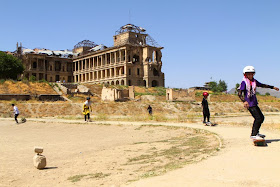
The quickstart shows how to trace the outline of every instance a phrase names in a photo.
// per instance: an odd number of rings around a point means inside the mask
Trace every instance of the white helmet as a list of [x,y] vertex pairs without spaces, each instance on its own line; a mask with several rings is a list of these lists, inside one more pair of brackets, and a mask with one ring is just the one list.
[[243,70],[243,74],[248,73],[250,72],[255,73],[255,68],[252,66],[246,66]]

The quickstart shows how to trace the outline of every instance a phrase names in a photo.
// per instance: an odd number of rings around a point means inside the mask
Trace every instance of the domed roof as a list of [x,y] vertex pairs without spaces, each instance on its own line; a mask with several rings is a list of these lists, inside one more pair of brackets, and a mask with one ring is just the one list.
[[120,33],[132,31],[132,32],[141,33],[145,33],[146,30],[144,28],[136,26],[136,25],[131,24],[127,24],[121,27],[120,28],[120,29],[116,31],[116,34],[120,34]]
[[80,42],[74,46],[74,49],[81,47],[88,47],[92,48],[98,45],[93,42],[89,40],[84,40]]

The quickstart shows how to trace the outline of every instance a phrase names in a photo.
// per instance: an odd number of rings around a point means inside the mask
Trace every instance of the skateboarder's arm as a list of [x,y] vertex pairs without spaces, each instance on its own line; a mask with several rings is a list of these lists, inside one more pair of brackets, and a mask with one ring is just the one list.
[[245,108],[249,109],[247,108],[249,108],[249,103],[245,100],[244,96],[245,92],[245,90],[242,90],[238,89],[238,95],[240,99],[243,103]]
[[245,91],[244,90],[240,90],[239,88],[238,93],[238,95],[241,101],[244,102],[245,102],[245,98],[244,97]]
[[274,89],[278,91],[279,91],[279,88],[269,85],[260,83],[261,82],[256,81],[258,87],[267,88]]

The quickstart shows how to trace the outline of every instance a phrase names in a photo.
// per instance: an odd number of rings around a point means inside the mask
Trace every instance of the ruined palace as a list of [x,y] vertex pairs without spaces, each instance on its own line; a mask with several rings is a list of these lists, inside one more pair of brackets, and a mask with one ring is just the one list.
[[73,55],[72,51],[67,50],[53,51],[46,49],[37,49],[39,48],[31,49],[22,48],[22,44],[19,47],[17,43],[17,50],[15,54],[21,59],[24,65],[25,69],[23,76],[28,79],[32,76],[37,80],[45,80],[51,82],[59,81],[64,82],[73,82],[73,58],[72,60]]
[[99,51],[100,46],[96,46],[94,47],[82,44],[76,45],[73,51],[75,53],[79,53],[81,54],[73,59],[74,65],[74,82],[87,82],[112,85],[125,85],[132,86],[130,85],[151,87],[160,86],[164,86],[164,74],[161,70],[162,66],[162,60],[161,62],[162,55],[161,51],[162,47],[158,46],[156,42],[147,34],[143,28],[131,24],[127,24],[119,29],[113,37],[114,42],[114,46],[107,48],[105,47]]
[[58,81],[65,82],[87,83],[112,85],[141,86],[149,87],[164,86],[164,74],[162,71],[162,54],[160,50],[164,48],[160,46],[147,34],[145,29],[131,24],[127,24],[116,31],[115,35],[113,36],[114,44],[112,47],[107,47],[103,45],[98,45],[88,40],[85,40],[75,45],[73,50],[65,50],[53,51],[45,49],[27,49],[17,45],[16,55],[21,58],[26,69],[23,76],[27,78],[34,77],[38,80],[44,79],[50,82]]

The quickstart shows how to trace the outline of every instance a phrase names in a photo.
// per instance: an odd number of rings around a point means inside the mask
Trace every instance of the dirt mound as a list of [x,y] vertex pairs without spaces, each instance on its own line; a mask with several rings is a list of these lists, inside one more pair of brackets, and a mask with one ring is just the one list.
[[0,94],[28,94],[32,95],[49,94],[57,94],[53,89],[48,83],[31,82],[11,81],[6,81],[1,84],[0,85]]

